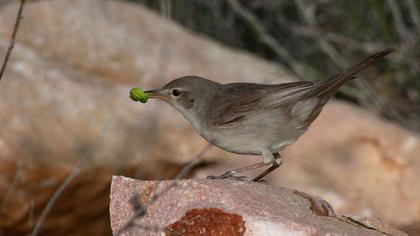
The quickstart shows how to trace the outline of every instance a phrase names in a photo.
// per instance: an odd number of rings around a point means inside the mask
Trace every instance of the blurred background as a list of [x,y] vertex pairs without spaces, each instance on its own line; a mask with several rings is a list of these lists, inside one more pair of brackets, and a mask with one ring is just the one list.
[[167,13],[171,19],[194,31],[208,36],[224,44],[249,51],[259,56],[282,65],[301,80],[324,79],[351,65],[355,58],[389,47],[396,47],[398,50],[391,59],[392,64],[388,65],[384,63],[376,68],[383,74],[383,78],[371,81],[355,83],[342,90],[338,96],[368,107],[389,119],[397,120],[406,127],[419,130],[419,118],[420,112],[418,91],[420,86],[418,78],[420,74],[419,61],[419,37],[420,23],[418,6],[420,1],[413,0],[401,1],[333,1],[324,0],[314,1],[297,0],[291,1],[275,1],[269,0],[255,1],[221,0],[212,1],[184,0],[168,5],[156,0],[133,1],[139,2],[157,11]]
[[[10,62],[0,84],[0,235],[111,235],[108,207],[111,175],[122,175],[143,179],[171,179],[205,147],[206,143],[176,111],[159,101],[137,104],[128,99],[128,92],[133,85],[147,89],[157,88],[171,80],[184,75],[199,75],[222,83],[239,82],[279,83],[289,81],[326,79],[375,52],[389,47],[395,49],[394,53],[362,72],[359,79],[352,81],[341,89],[302,138],[284,151],[284,165],[266,179],[268,184],[287,187],[318,195],[330,202],[338,214],[377,217],[413,235],[420,235],[420,138],[420,0],[381,0],[361,1],[297,0],[291,1],[269,0],[251,1],[229,0],[145,0],[133,1],[111,0],[44,0],[27,2]],[[204,155],[202,163],[188,177],[201,177],[223,173],[227,170],[260,161],[259,157],[234,155],[213,147]],[[0,1],[0,55],[5,55],[19,5],[19,1]]]

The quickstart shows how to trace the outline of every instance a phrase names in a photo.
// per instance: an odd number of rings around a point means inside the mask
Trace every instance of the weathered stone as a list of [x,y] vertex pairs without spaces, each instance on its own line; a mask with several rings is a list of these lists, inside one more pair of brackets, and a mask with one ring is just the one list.
[[235,214],[225,212],[217,208],[202,208],[198,209],[194,209],[188,210],[182,218],[175,222],[165,227],[165,231],[166,235],[225,235],[240,236],[245,234],[245,223],[241,215]]
[[[142,181],[114,175],[111,186],[111,197],[110,206],[111,224],[114,234],[127,235],[178,235],[263,235],[267,236],[288,235],[379,235],[383,234],[398,235],[407,235],[399,231],[376,219],[369,219],[357,220],[335,215],[330,205],[319,197],[281,187],[272,187],[264,184],[245,181],[196,179],[173,181]],[[139,209],[145,209],[146,213],[133,218],[135,206]],[[137,203],[133,203],[133,196],[136,196]]]

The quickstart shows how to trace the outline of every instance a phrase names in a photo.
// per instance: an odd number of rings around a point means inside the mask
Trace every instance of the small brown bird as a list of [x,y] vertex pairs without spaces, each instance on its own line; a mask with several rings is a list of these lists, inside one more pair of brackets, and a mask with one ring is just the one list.
[[236,83],[222,84],[196,76],[187,76],[176,79],[168,83],[161,89],[146,91],[149,97],[164,100],[180,112],[194,127],[202,137],[220,148],[233,153],[249,155],[263,155],[263,161],[249,166],[229,171],[219,176],[214,176],[210,178],[235,178],[234,174],[272,164],[269,168],[252,180],[257,182],[272,171],[280,166],[282,162],[279,152],[289,145],[293,143],[304,133],[319,114],[326,103],[345,82],[355,77],[356,74],[379,59],[391,53],[393,49],[386,49],[370,56],[358,64],[324,81],[306,81],[276,84]]

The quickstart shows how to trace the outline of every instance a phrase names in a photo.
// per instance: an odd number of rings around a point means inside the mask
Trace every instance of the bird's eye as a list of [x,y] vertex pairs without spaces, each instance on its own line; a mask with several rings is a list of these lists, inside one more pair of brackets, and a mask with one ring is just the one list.
[[180,95],[181,91],[178,89],[173,89],[171,92],[172,96],[177,97]]

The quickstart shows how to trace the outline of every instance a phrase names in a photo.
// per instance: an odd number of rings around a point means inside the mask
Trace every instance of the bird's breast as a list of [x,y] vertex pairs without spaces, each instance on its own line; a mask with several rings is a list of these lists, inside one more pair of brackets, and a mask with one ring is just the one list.
[[263,149],[268,149],[273,152],[277,152],[286,146],[296,141],[297,138],[303,133],[296,127],[292,124],[288,124],[289,121],[285,120],[284,116],[280,116],[277,112],[265,112],[258,115],[230,125],[220,126],[212,126],[200,127],[198,130],[200,135],[210,142],[227,151],[240,154],[259,155]]

